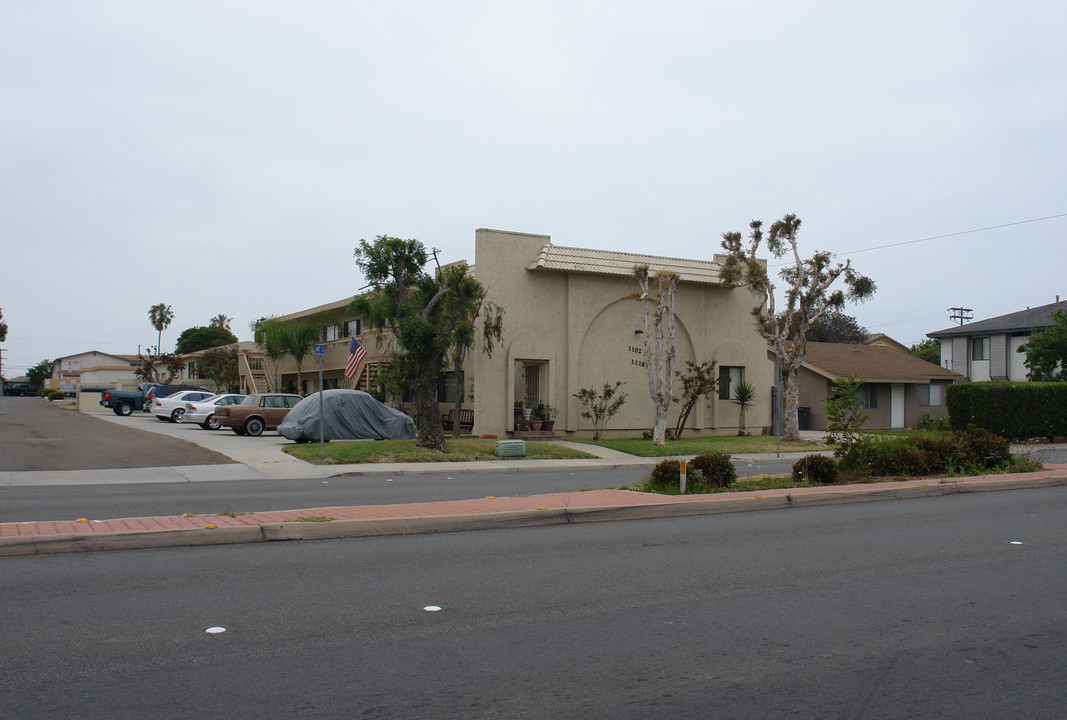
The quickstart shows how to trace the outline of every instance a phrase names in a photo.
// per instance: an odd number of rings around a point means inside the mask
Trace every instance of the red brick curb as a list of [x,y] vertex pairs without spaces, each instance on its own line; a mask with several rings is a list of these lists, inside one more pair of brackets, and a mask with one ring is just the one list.
[[959,493],[1067,485],[1067,465],[1051,465],[1036,473],[874,483],[868,484],[679,496],[665,496],[625,490],[601,490],[516,497],[491,497],[461,501],[374,506],[328,507],[245,514],[12,523],[0,523],[0,556],[174,546],[237,543],[289,539],[320,539],[452,531],[720,513],[934,496]]

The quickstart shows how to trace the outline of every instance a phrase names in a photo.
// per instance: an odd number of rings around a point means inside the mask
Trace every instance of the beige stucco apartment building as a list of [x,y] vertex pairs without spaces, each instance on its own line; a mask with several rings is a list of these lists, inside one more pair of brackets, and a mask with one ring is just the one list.
[[[581,407],[573,395],[583,388],[599,388],[622,380],[628,400],[607,425],[608,433],[632,435],[652,427],[653,414],[643,357],[643,309],[631,295],[638,287],[631,274],[635,265],[675,271],[681,276],[676,295],[675,368],[684,370],[686,360],[697,362],[712,359],[735,381],[745,378],[757,388],[756,406],[745,414],[749,431],[769,425],[773,366],[767,357],[765,341],[756,333],[751,313],[755,300],[747,290],[724,287],[719,280],[719,261],[690,260],[553,245],[549,236],[481,229],[476,231],[474,274],[487,289],[487,298],[504,309],[502,345],[490,357],[479,351],[471,353],[466,365],[467,387],[463,389],[464,406],[475,409],[474,434],[507,437],[515,430],[514,405],[521,401],[531,408],[542,402],[559,409],[554,432],[560,436],[591,431],[591,422],[581,417]],[[349,313],[347,299],[286,315],[282,321],[327,314],[335,319],[327,329],[323,362],[324,386],[369,388],[382,363],[387,363],[391,348],[378,348],[374,332]],[[732,433],[738,430],[739,407],[717,396],[693,410],[688,427],[695,433]],[[317,359],[309,353],[298,385],[293,358],[284,358],[276,368],[280,386],[313,393],[318,388]],[[346,382],[343,372],[352,336],[356,336],[369,354],[357,378]],[[269,361],[259,354],[244,353],[241,365],[246,392],[253,390],[252,365],[260,377],[274,374]],[[445,377],[442,382],[441,412],[451,408],[455,390]],[[674,424],[678,411],[670,412],[670,425]]]

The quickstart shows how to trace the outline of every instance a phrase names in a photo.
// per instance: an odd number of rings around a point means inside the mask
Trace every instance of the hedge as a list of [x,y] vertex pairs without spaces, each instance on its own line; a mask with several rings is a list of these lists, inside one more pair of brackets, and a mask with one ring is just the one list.
[[951,427],[960,429],[973,425],[1008,438],[1054,437],[1067,435],[1067,382],[973,382],[952,384],[947,390],[946,401]]

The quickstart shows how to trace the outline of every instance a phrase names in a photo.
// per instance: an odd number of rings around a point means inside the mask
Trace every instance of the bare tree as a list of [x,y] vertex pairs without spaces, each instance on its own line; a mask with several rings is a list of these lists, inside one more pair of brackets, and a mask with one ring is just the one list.
[[[793,262],[786,263],[779,273],[785,288],[785,307],[776,312],[775,285],[768,276],[766,261],[755,257],[764,239],[761,220],[751,221],[747,247],[740,232],[723,233],[722,248],[728,253],[719,275],[727,284],[748,287],[757,297],[759,303],[752,311],[759,334],[769,342],[778,362],[780,388],[784,386],[784,404],[785,438],[799,440],[797,371],[805,358],[808,328],[828,311],[841,309],[847,301],[864,301],[874,294],[876,286],[873,280],[856,272],[848,261],[832,263],[832,253],[815,251],[810,258],[802,259],[797,246],[797,234],[801,221],[793,213],[772,224],[766,237],[766,247],[776,259],[790,253]],[[847,288],[830,292],[830,288],[840,277]]]
[[[634,266],[633,274],[642,289],[633,296],[642,302],[644,314],[644,355],[651,399],[654,407],[653,445],[665,445],[667,418],[673,395],[672,379],[675,356],[674,335],[675,328],[674,299],[679,276],[675,273],[664,269],[652,273],[647,265]],[[656,286],[649,289],[652,282]]]

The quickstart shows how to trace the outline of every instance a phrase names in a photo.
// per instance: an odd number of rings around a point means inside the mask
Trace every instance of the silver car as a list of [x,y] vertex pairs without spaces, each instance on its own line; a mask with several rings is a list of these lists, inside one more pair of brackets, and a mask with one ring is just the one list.
[[186,403],[183,422],[199,424],[203,429],[216,430],[221,427],[215,417],[216,407],[233,405],[241,402],[245,396],[241,394],[224,393],[211,396],[202,400]]

